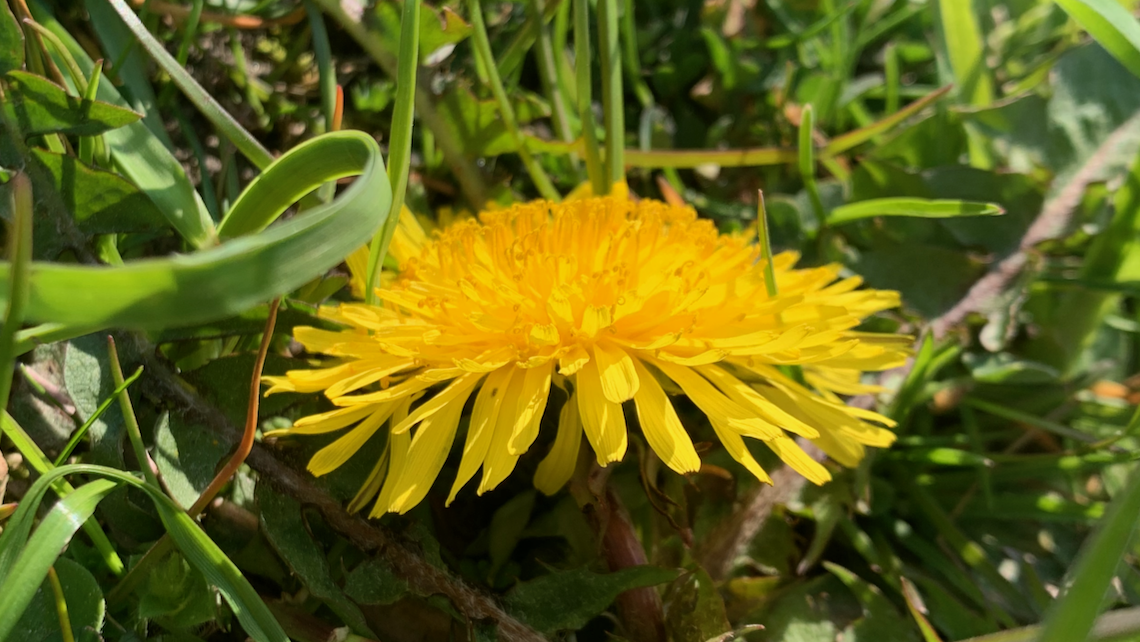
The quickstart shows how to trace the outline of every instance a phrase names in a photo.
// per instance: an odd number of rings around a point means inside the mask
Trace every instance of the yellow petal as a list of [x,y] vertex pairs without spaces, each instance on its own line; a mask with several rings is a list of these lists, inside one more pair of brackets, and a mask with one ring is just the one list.
[[608,400],[603,393],[599,372],[596,363],[591,360],[584,365],[575,376],[579,411],[586,435],[596,454],[598,463],[603,466],[623,458],[628,444],[625,420],[621,405]]
[[772,480],[750,453],[742,437],[719,420],[710,418],[710,422],[720,441],[730,455],[763,483],[772,484]]
[[666,465],[681,474],[696,472],[700,469],[701,461],[690,439],[666,394],[650,372],[638,360],[633,361],[641,384],[634,398],[638,417],[644,435],[649,444]]
[[344,408],[305,417],[297,420],[290,428],[265,432],[266,437],[281,435],[302,434],[310,435],[317,434],[322,434],[338,430],[355,423],[378,410],[381,404],[369,404]]
[[309,462],[308,469],[314,476],[322,476],[336,469],[354,455],[391,415],[394,408],[394,404],[386,404],[379,407],[375,412],[346,434],[316,453]]
[[557,434],[550,451],[539,464],[534,477],[534,485],[540,491],[549,496],[559,491],[572,477],[577,462],[582,436],[582,427],[579,417],[577,399],[572,395],[563,406],[560,416]]
[[689,368],[661,361],[652,361],[662,372],[680,386],[686,395],[712,420],[717,420],[738,433],[766,440],[784,434],[779,428],[758,417],[730,399],[718,390],[701,375]]
[[496,487],[513,471],[519,457],[510,451],[509,444],[513,435],[519,402],[522,397],[526,377],[523,371],[513,373],[503,393],[503,400],[495,417],[491,440],[483,465],[483,472],[477,492],[480,495]]
[[407,461],[395,485],[388,507],[388,511],[402,514],[423,500],[442,468],[453,442],[466,398],[471,389],[467,387],[467,395],[445,406],[438,412],[424,419],[415,432],[408,450]]
[[413,378],[379,391],[357,395],[338,397],[332,401],[336,406],[346,406],[393,401],[413,395],[434,385],[435,381],[424,381],[417,378]]
[[785,435],[765,442],[768,447],[785,463],[810,481],[818,485],[822,485],[832,479],[830,472],[823,466],[804,452],[795,441]]
[[517,400],[514,424],[508,446],[508,450],[513,456],[525,453],[538,435],[540,423],[548,401],[553,365],[549,363],[543,366],[526,369],[520,394]]
[[350,515],[358,512],[372,499],[376,496],[387,474],[390,461],[391,439],[385,445],[385,449],[361,487],[345,509]]
[[[332,399],[354,391],[394,374],[411,366],[414,362],[407,360],[389,362],[377,367],[367,369],[342,379],[326,389],[325,396]],[[358,369],[364,366],[368,362],[355,362]]]
[[478,381],[482,379],[483,375],[476,373],[468,373],[453,380],[448,386],[411,412],[406,418],[392,427],[392,433],[401,433],[410,430],[412,426],[440,411],[446,406],[454,403],[463,404]]
[[506,366],[489,374],[476,397],[463,450],[460,466],[447,500],[449,506],[459,491],[474,475],[483,464],[492,440],[498,414],[513,374],[517,371],[513,366]]
[[[390,461],[385,479],[369,517],[378,518],[389,512],[390,502],[398,480],[402,474],[406,464],[412,436],[409,432],[396,435],[389,435],[389,443]],[[406,415],[406,408],[403,414]],[[394,415],[393,420],[397,419]]]
[[601,379],[602,392],[608,400],[614,403],[621,403],[633,398],[638,391],[639,381],[632,357],[618,346],[608,341],[601,341],[594,346],[594,354]]
[[820,432],[814,427],[783,410],[780,406],[765,398],[764,395],[718,366],[706,366],[696,369],[711,381],[732,400],[746,408],[750,408],[764,416],[768,420],[782,428],[808,438],[816,438]]
[[578,344],[571,345],[566,353],[559,357],[559,373],[565,376],[570,376],[577,372],[590,358],[589,353]]

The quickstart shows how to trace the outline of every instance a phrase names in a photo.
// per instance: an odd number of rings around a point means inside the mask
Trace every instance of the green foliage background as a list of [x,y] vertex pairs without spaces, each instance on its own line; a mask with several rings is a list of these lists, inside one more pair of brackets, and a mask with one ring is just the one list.
[[[648,640],[658,630],[672,641],[871,641],[1140,639],[1140,582],[1132,537],[1140,511],[1137,361],[1140,355],[1140,24],[1135,0],[552,0],[410,3],[388,0],[11,0],[0,4],[0,204],[9,252],[0,267],[0,407],[0,640]],[[425,218],[608,184],[623,168],[632,193],[651,198],[681,198],[729,233],[754,223],[761,189],[773,247],[801,252],[803,264],[840,262],[873,287],[901,290],[904,306],[867,326],[921,336],[912,365],[879,378],[890,394],[858,400],[899,420],[899,442],[818,489],[779,469],[775,488],[760,487],[715,446],[705,453],[706,469],[686,480],[664,470],[640,440],[607,481],[648,564],[611,569],[594,514],[606,494],[581,475],[559,496],[541,497],[521,473],[481,499],[466,492],[446,511],[437,492],[408,515],[367,522],[342,510],[385,446],[379,437],[333,475],[312,480],[303,467],[322,439],[259,444],[199,521],[186,514],[237,445],[271,299],[284,297],[264,370],[271,375],[307,365],[288,344],[293,326],[318,324],[316,305],[348,297],[342,258],[371,239],[379,261],[401,202]],[[325,408],[316,396],[282,394],[261,403],[257,433]],[[662,604],[656,629],[636,623],[621,600],[646,587]],[[519,464],[533,470],[543,446]]]

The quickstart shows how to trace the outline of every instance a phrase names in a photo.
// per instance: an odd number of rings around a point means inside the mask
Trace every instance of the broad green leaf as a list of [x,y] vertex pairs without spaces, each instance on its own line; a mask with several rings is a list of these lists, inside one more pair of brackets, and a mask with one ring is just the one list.
[[925,218],[948,218],[966,216],[995,216],[1004,214],[1005,210],[996,204],[967,201],[896,197],[875,199],[848,204],[833,209],[827,219],[830,224],[839,224],[879,216],[901,216]]
[[217,617],[216,597],[199,572],[190,566],[183,556],[176,552],[168,555],[151,569],[146,578],[145,584],[139,589],[138,616],[149,619],[163,618],[164,624],[175,627],[194,627]]
[[0,5],[0,75],[5,74],[10,71],[22,69],[24,62],[24,37],[21,29],[10,9],[6,3]]
[[[161,139],[157,138],[143,122],[139,121],[105,133],[104,138],[116,170],[131,181],[150,198],[175,229],[195,248],[207,247],[215,242],[213,223],[203,201],[194,188],[181,165]],[[40,0],[32,0],[29,5],[36,20],[55,34],[64,44],[84,74],[90,76],[95,64],[84,50],[44,6]],[[105,80],[97,86],[97,97],[104,102],[123,107],[130,106],[112,83]],[[61,56],[49,48],[57,66],[64,67]]]
[[220,462],[227,457],[232,445],[218,440],[216,436],[200,425],[195,424],[179,414],[163,413],[157,423],[154,433],[154,446],[151,453],[173,498],[184,507],[190,507],[214,477]]
[[56,180],[54,185],[80,229],[87,234],[103,234],[133,232],[161,232],[169,229],[166,221],[152,201],[136,187],[116,174],[89,167],[74,157],[55,153],[41,149],[32,149],[31,153],[35,159]]
[[305,524],[300,504],[291,498],[276,493],[263,484],[258,484],[256,492],[261,521],[265,534],[276,551],[302,581],[311,594],[322,601],[359,635],[375,637],[369,628],[359,607],[346,598],[345,593],[333,580],[325,553],[313,538]]
[[386,561],[378,557],[364,561],[350,572],[344,581],[344,592],[350,598],[360,604],[392,604],[406,596],[410,591],[407,581],[397,576]]
[[678,575],[677,571],[650,566],[637,566],[606,574],[597,574],[585,569],[557,571],[515,586],[506,597],[507,609],[516,617],[542,633],[548,634],[561,630],[577,630],[606,609],[620,593],[635,588],[653,586],[674,580]]
[[17,124],[25,136],[55,133],[78,135],[96,135],[128,125],[139,120],[141,116],[133,111],[104,102],[87,100],[68,94],[66,90],[43,77],[23,71],[10,71],[5,77],[11,86],[2,105],[5,116]]
[[[60,581],[75,642],[101,642],[100,632],[103,626],[106,609],[102,590],[97,581],[88,570],[78,563],[66,557],[59,557],[53,565]],[[20,642],[49,642],[62,641],[60,619],[56,606],[54,594],[48,583],[44,582],[39,587],[17,624]]]
[[495,575],[509,560],[529,522],[537,494],[532,490],[521,492],[497,509],[492,517],[488,532],[491,568],[487,576],[493,579]]
[[963,103],[978,106],[989,104],[994,98],[993,80],[986,62],[984,36],[975,8],[978,4],[971,0],[939,0],[935,3],[937,22],[959,95]]
[[446,58],[455,46],[471,35],[472,26],[451,9],[445,6],[438,9],[424,5],[420,15],[420,50],[419,57],[422,64],[434,65]]
[[[118,483],[107,480],[95,480],[80,487],[56,504],[29,538],[17,536],[0,537],[0,550],[11,556],[13,548],[19,550],[8,568],[0,568],[0,593],[6,597],[0,601],[0,640],[7,640],[56,560],[81,525],[92,515],[100,500],[117,487]],[[14,528],[18,518],[22,518],[30,531],[29,511],[24,510],[25,498],[8,528]]]
[[[267,300],[291,291],[339,263],[375,231],[386,214],[390,190],[377,143],[365,133],[344,131],[326,134],[299,145],[277,161],[292,166],[301,158],[313,170],[306,175],[291,173],[279,178],[272,165],[259,178],[259,203],[246,198],[243,208],[265,218],[274,218],[266,212],[280,213],[309,192],[328,181],[357,173],[361,176],[333,202],[315,208],[257,235],[238,238],[211,249],[183,256],[143,260],[112,268],[33,263],[31,273],[31,297],[26,318],[34,322],[53,322],[88,327],[166,328],[231,317]],[[9,264],[0,262],[0,278],[6,281]],[[7,297],[7,285],[0,287],[0,300]]]
[[664,604],[667,630],[671,639],[675,642],[704,642],[733,629],[726,615],[724,602],[713,580],[703,568],[698,568],[674,580],[665,591]]
[[[288,638],[257,593],[236,567],[194,521],[160,490],[125,472],[106,467],[87,465],[68,465],[49,471],[33,484],[0,535],[0,587],[10,581],[22,560],[18,553],[25,548],[38,509],[49,487],[64,476],[72,474],[94,475],[117,483],[100,480],[89,483],[68,497],[79,494],[83,488],[91,488],[74,504],[93,510],[94,504],[87,495],[125,483],[144,492],[154,503],[169,535],[186,560],[205,577],[208,583],[217,587],[229,604],[247,634],[258,642],[287,642]],[[44,557],[54,558],[61,549],[48,547],[32,548],[32,562]],[[17,601],[1,600],[0,605],[0,641],[8,634],[2,627],[10,623],[1,614]],[[77,523],[69,528],[74,532]],[[27,570],[21,570],[22,575],[27,575]]]
[[1099,43],[1136,76],[1140,76],[1140,23],[1118,0],[1056,0],[1058,4]]
[[1004,352],[996,354],[978,354],[970,353],[963,356],[963,361],[975,380],[988,383],[1009,384],[1033,384],[1056,383],[1060,378],[1060,373],[1049,365],[1025,359],[1020,359],[1009,353]]
[[857,642],[874,642],[888,639],[894,642],[917,642],[920,638],[919,634],[882,593],[878,587],[866,581],[847,569],[830,562],[824,562],[823,566],[840,580],[855,596],[863,608],[863,617],[852,623],[842,635],[842,639]]

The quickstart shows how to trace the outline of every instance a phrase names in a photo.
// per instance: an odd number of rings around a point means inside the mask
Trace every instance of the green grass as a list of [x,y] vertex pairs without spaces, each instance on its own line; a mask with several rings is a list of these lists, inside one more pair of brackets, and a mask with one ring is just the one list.
[[[654,586],[664,604],[660,625],[673,642],[724,640],[871,641],[1140,639],[1140,574],[1137,567],[1140,331],[1140,26],[1136,1],[1098,0],[653,0],[450,1],[170,0],[0,1],[0,202],[7,252],[0,268],[0,394],[8,411],[0,419],[0,596],[0,639],[72,640],[567,640],[648,639],[622,605],[622,591]],[[307,367],[289,342],[294,326],[323,325],[317,305],[350,298],[340,261],[369,242],[378,275],[402,205],[429,221],[443,213],[566,195],[584,183],[600,194],[622,180],[641,198],[682,199],[726,234],[751,230],[760,211],[765,254],[795,249],[804,265],[840,264],[874,288],[899,290],[904,306],[869,320],[865,329],[919,336],[913,364],[878,378],[888,392],[863,402],[898,420],[898,443],[815,488],[761,460],[784,483],[762,488],[716,444],[701,453],[707,468],[685,479],[664,470],[637,434],[603,485],[538,496],[522,474],[482,498],[466,492],[444,510],[445,486],[407,515],[360,521],[343,510],[387,444],[378,436],[336,473],[314,480],[303,465],[328,439],[258,444],[200,522],[185,514],[236,447],[271,299],[283,297],[265,373]],[[589,503],[607,488],[628,510],[630,542],[648,564],[611,573]],[[318,395],[282,394],[261,402],[259,432],[325,409]],[[121,362],[107,356],[107,334],[116,336]],[[700,414],[678,403],[686,423]]]

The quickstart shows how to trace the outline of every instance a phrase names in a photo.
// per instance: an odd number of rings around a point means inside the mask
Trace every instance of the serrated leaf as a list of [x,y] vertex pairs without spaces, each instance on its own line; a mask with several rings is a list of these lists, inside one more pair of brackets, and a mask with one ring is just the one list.
[[15,122],[25,136],[59,133],[74,135],[96,135],[128,125],[139,120],[142,116],[130,110],[99,101],[87,100],[70,95],[61,87],[42,77],[24,71],[9,71],[5,77],[12,87],[6,94],[6,100],[0,107],[8,118]]
[[152,456],[175,500],[185,507],[191,506],[214,477],[219,464],[231,449],[232,444],[220,442],[215,433],[199,425],[188,423],[187,419],[179,414],[163,413],[154,429],[154,444]]
[[299,577],[312,595],[322,601],[359,635],[375,636],[368,627],[361,611],[332,580],[329,566],[324,553],[307,530],[301,512],[301,506],[293,499],[274,492],[265,485],[258,485],[256,491],[262,526],[267,537],[280,556]]
[[678,575],[678,571],[650,566],[637,566],[606,574],[599,574],[583,569],[554,572],[515,586],[506,597],[507,609],[519,619],[539,631],[547,634],[562,630],[577,630],[606,609],[620,593],[630,589],[653,586],[674,580]]
[[33,157],[55,180],[54,188],[58,191],[80,230],[88,234],[101,234],[135,232],[161,232],[169,229],[166,219],[150,199],[131,183],[116,174],[90,167],[74,157],[55,153],[38,148],[31,150]]
[[704,642],[731,631],[732,627],[727,618],[724,603],[712,579],[704,569],[699,568],[683,575],[672,582],[666,590],[664,597],[664,604],[667,630],[673,642]]
[[381,559],[373,558],[362,563],[358,566],[346,577],[344,585],[344,592],[350,598],[360,604],[375,604],[386,605],[394,603],[409,593],[409,586],[405,580],[395,575],[388,563]]

